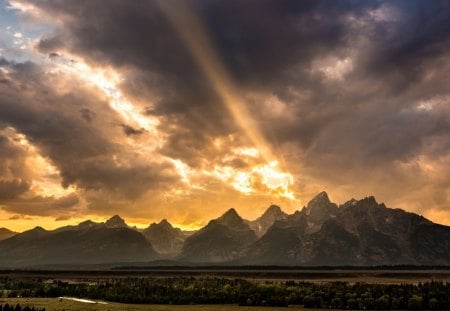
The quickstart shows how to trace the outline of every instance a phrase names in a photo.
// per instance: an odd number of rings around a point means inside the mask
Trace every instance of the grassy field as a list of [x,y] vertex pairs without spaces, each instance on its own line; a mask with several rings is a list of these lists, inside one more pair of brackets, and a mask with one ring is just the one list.
[[59,311],[63,310],[68,311],[80,310],[93,311],[115,311],[124,310],[141,311],[145,310],[160,311],[167,311],[171,310],[178,311],[256,311],[265,310],[269,311],[294,310],[310,310],[299,307],[291,307],[287,308],[277,307],[242,307],[234,305],[184,305],[180,306],[176,305],[144,305],[124,304],[116,303],[98,304],[79,302],[66,299],[52,298],[4,298],[0,300],[0,304],[4,304],[6,303],[14,305],[18,303],[23,307],[27,305],[41,308],[45,307],[47,311]]

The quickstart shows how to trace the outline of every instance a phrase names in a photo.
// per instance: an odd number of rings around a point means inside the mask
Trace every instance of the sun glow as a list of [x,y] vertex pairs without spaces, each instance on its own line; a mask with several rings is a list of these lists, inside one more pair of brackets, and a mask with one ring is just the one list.
[[291,174],[282,172],[277,169],[279,165],[277,161],[273,161],[268,164],[255,168],[255,173],[259,174],[262,178],[262,183],[267,186],[270,190],[275,192],[278,196],[287,198],[295,201],[295,196],[290,187],[293,183],[293,177]]
[[290,198],[295,199],[294,193],[287,190],[288,185],[293,183],[292,176],[288,173],[278,172],[279,168],[279,161],[272,151],[270,145],[266,140],[243,100],[239,90],[234,85],[226,69],[215,51],[201,22],[193,13],[185,3],[170,1],[172,0],[162,0],[158,2],[160,7],[169,19],[201,68],[209,80],[214,89],[221,98],[236,122],[255,147],[240,151],[245,155],[256,156],[260,155],[266,162],[266,164],[250,172],[245,172],[239,171],[234,173],[225,168],[215,168],[216,176],[221,179],[230,181],[233,187],[243,193],[249,194],[255,190],[251,187],[251,176],[257,174],[263,177],[262,180],[270,190],[283,189],[281,194]]
[[158,118],[153,118],[146,116],[127,99],[120,90],[118,86],[123,79],[117,72],[110,68],[94,68],[85,63],[80,60],[75,61],[59,63],[64,69],[64,70],[69,72],[76,73],[78,77],[92,84],[97,87],[108,97],[111,108],[112,108],[117,112],[128,122],[133,124],[133,125],[151,132],[155,132],[159,122]]
[[186,183],[186,184],[190,185],[190,180],[189,176],[191,172],[191,170],[189,166],[180,160],[174,159],[170,159],[170,160],[175,167],[176,170],[181,178],[182,182]]
[[292,190],[293,178],[291,174],[282,172],[277,165],[279,165],[277,161],[273,161],[267,164],[260,164],[246,170],[241,170],[233,168],[229,166],[215,166],[212,175],[221,180],[231,185],[236,190],[246,195],[259,192],[267,192],[267,189],[273,196],[287,198],[291,200],[295,200],[295,196]]
[[[160,149],[165,143],[167,139],[167,134],[158,130],[160,120],[156,117],[145,114],[145,108],[141,107],[127,98],[120,89],[120,84],[125,78],[111,67],[94,67],[83,61],[69,54],[64,54],[53,60],[50,67],[50,72],[62,73],[68,75],[73,75],[75,78],[92,86],[98,90],[104,95],[109,106],[113,110],[123,119],[123,124],[129,126],[143,134],[140,138],[136,135],[121,138],[118,142],[130,145],[134,153],[144,157]],[[155,154],[152,158],[152,162],[167,162],[166,158]]]

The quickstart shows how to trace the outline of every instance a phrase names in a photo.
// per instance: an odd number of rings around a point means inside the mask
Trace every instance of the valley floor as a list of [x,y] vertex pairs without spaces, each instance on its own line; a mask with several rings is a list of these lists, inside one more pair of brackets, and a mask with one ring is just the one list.
[[254,281],[266,281],[281,282],[292,280],[314,283],[342,282],[355,283],[361,282],[373,284],[415,284],[434,281],[450,283],[450,268],[434,269],[412,269],[400,270],[379,268],[369,269],[341,269],[337,268],[319,269],[310,268],[292,269],[279,268],[273,269],[261,267],[253,269],[247,269],[238,267],[232,268],[218,268],[172,267],[153,267],[136,270],[100,270],[96,271],[68,270],[8,270],[0,271],[0,277],[23,278],[38,278],[47,279],[49,283],[54,280],[59,280],[69,282],[84,282],[88,280],[94,282],[105,279],[114,278],[139,277],[192,277],[197,278],[212,277],[233,279],[238,278]]
[[19,304],[23,307],[28,306],[32,307],[32,306],[41,308],[45,307],[46,311],[59,311],[63,310],[68,311],[82,310],[91,311],[122,311],[126,310],[135,311],[142,311],[146,310],[157,311],[237,311],[270,311],[303,310],[312,310],[299,307],[291,307],[287,308],[279,307],[243,307],[235,305],[144,305],[113,303],[91,303],[76,301],[68,299],[52,298],[4,298],[0,300],[0,304],[6,304],[6,303],[14,305]]

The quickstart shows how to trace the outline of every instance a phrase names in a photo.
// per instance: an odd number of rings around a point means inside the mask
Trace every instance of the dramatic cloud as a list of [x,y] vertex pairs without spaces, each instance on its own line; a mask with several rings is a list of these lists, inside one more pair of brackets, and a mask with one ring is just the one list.
[[[277,202],[289,211],[300,208],[315,193],[325,189],[338,203],[355,196],[374,195],[389,206],[421,213],[433,220],[450,224],[450,81],[450,6],[447,1],[197,1],[111,1],[106,5],[100,1],[28,1],[10,0],[11,14],[16,14],[23,25],[40,25],[40,33],[12,28],[2,34],[5,51],[0,59],[0,130],[5,131],[0,150],[0,204],[5,212],[20,215],[52,215],[59,219],[89,215],[105,216],[117,212],[138,222],[165,217],[185,226],[194,226],[232,206],[248,217],[253,217],[272,202]],[[38,191],[35,184],[43,173],[19,162],[34,156],[30,152],[38,154],[55,175]],[[13,140],[20,136],[22,144]]]

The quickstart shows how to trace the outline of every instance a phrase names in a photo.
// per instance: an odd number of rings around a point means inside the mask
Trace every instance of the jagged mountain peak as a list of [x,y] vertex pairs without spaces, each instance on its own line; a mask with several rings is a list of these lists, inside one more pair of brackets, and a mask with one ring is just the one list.
[[324,191],[323,191],[318,194],[307,204],[307,208],[309,209],[326,205],[328,205],[331,203],[329,199],[328,194]]
[[92,226],[96,224],[96,223],[91,220],[86,220],[84,221],[79,223],[78,225],[81,226]]
[[230,208],[229,210],[225,212],[222,216],[217,219],[218,222],[222,224],[232,226],[234,225],[243,223],[243,219],[242,219],[234,208]]
[[[21,235],[25,236],[26,237],[36,237],[44,235],[48,233],[50,231],[45,230],[44,228],[40,226],[37,226],[29,230],[24,231]],[[15,235],[18,236],[20,235]]]
[[284,220],[289,216],[283,212],[279,206],[275,205],[271,205],[261,216],[254,221],[248,222],[250,226],[255,232],[258,236],[262,236],[275,222],[280,220]]
[[165,218],[143,230],[135,230],[129,227],[115,229],[127,225],[118,214],[103,222],[84,221],[77,226],[68,226],[49,231],[38,227],[0,241],[0,262],[1,266],[43,263],[91,263],[141,261],[157,258],[156,250],[166,259],[177,259],[188,262],[207,263],[217,263],[228,262],[245,264],[308,265],[384,265],[404,264],[445,265],[450,264],[450,227],[436,224],[416,214],[397,209],[388,208],[371,196],[358,200],[352,199],[338,207],[330,201],[326,193],[322,192],[312,199],[305,208],[287,216],[279,206],[272,205],[257,219],[250,221],[241,218],[235,209],[229,210],[189,237],[178,228],[173,227]]
[[114,215],[113,216],[108,219],[110,220],[124,220],[119,216],[121,215],[116,214]]
[[268,209],[262,214],[261,218],[268,218],[266,217],[276,218],[279,216],[280,216],[286,215],[281,209],[279,206],[275,205],[270,205]]
[[357,205],[359,201],[353,198],[351,198],[351,199],[343,204],[342,203],[342,207],[349,207]]
[[0,228],[0,240],[3,240],[11,237],[15,235],[16,234],[18,233],[16,232],[15,232],[7,228]]
[[157,224],[164,227],[173,228],[173,227],[170,222],[166,219],[163,219]]
[[307,215],[310,215],[314,217],[318,217],[322,218],[326,216],[330,216],[327,214],[334,213],[337,209],[337,205],[329,200],[329,198],[326,192],[321,192],[312,199],[307,205],[305,209]]
[[105,222],[105,224],[107,227],[118,228],[127,227],[127,225],[123,219],[118,215],[115,215],[113,216]]
[[91,220],[86,220],[86,221],[79,223],[77,227],[79,228],[77,229],[88,229],[104,227],[104,226],[109,227],[114,227],[111,225],[108,226],[106,223],[98,223]]
[[167,219],[163,219],[158,223],[155,222],[151,224],[145,229],[141,232],[145,237],[159,253],[164,254],[170,257],[177,253],[181,248],[184,241],[186,237],[179,228],[173,227]]
[[320,229],[323,224],[328,220],[337,216],[338,208],[336,204],[331,202],[326,192],[322,192],[317,195],[303,208],[301,212],[290,216],[290,219],[295,222],[302,221],[306,222],[309,231],[314,232]]
[[4,233],[2,232],[7,233],[17,233],[7,228],[1,227],[0,230],[1,233]]
[[25,232],[46,232],[48,231],[43,228],[44,227],[39,226],[38,226],[34,227],[34,228],[27,231]]
[[235,209],[231,208],[218,218],[210,221],[207,225],[186,239],[181,252],[177,257],[178,259],[196,262],[222,262],[237,258],[241,250],[252,243],[257,239],[256,233],[252,230],[247,222],[239,216]]
[[376,208],[380,207],[385,208],[387,207],[383,203],[379,204],[374,196],[368,196],[358,200],[357,200],[353,198],[350,200],[341,205],[341,208],[347,209],[347,208],[368,209]]
[[257,220],[257,221],[262,222],[266,224],[266,226],[270,226],[272,224],[277,220],[282,220],[287,218],[288,214],[282,211],[280,207],[276,205],[271,205]]
[[179,230],[178,228],[174,228],[170,222],[166,219],[163,219],[158,223],[155,222],[151,224],[144,230],[162,230],[160,229],[167,231],[175,230]]
[[367,197],[366,197],[361,200],[360,199],[360,203],[364,203],[370,205],[378,205],[378,203],[375,198],[374,196],[369,196]]

